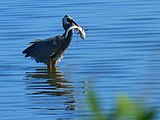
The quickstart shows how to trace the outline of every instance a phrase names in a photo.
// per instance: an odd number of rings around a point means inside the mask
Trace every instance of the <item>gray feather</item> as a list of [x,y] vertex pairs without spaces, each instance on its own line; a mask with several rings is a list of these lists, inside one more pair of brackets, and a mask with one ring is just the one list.
[[60,44],[61,36],[59,36],[61,35],[57,36],[45,39],[46,40],[32,42],[33,44],[24,50],[22,53],[26,54],[25,57],[28,57],[29,56],[35,59],[37,63],[38,62],[42,62],[46,64],[47,64],[48,60],[49,57],[55,53],[57,49]]

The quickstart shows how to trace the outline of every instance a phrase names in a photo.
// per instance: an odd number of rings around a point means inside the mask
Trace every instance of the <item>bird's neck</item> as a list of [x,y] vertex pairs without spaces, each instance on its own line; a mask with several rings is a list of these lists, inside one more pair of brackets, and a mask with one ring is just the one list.
[[66,35],[66,39],[71,41],[72,39],[73,34],[74,30],[73,29],[69,31],[67,37]]
[[68,34],[65,39],[65,41],[64,41],[67,47],[68,47],[71,42],[73,35],[74,30],[70,30],[68,33]]
[[[73,32],[75,31],[71,30],[67,33],[69,34],[66,36],[67,37],[62,40],[63,41],[61,45],[62,45],[61,48],[62,50],[63,48],[63,51],[67,49],[71,42],[73,36]],[[65,32],[62,36],[64,37],[66,33]]]

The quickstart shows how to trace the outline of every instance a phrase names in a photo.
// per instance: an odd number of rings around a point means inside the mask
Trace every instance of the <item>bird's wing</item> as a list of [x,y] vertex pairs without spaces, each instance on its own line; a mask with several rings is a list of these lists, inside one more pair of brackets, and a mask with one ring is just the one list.
[[33,58],[38,62],[42,62],[46,63],[48,62],[47,60],[48,56],[49,58],[51,54],[52,56],[58,47],[60,43],[60,40],[61,36],[56,36],[54,37],[48,38],[44,40],[40,41],[37,41],[23,51],[22,53],[26,54],[25,57],[28,57],[29,56]]

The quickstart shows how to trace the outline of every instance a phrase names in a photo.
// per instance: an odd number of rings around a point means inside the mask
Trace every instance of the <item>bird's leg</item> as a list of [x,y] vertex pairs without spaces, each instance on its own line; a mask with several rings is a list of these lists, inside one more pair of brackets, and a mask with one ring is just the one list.
[[52,59],[50,58],[48,58],[48,62],[47,67],[48,73],[51,73],[52,71]]
[[48,64],[47,65],[48,73],[52,73],[56,71],[57,69],[55,65],[56,65],[56,60],[51,59],[53,58],[48,58]]
[[56,65],[55,67],[56,63],[56,60],[52,60],[52,71],[53,73],[56,69]]
[[47,65],[47,70],[49,74],[49,59]]

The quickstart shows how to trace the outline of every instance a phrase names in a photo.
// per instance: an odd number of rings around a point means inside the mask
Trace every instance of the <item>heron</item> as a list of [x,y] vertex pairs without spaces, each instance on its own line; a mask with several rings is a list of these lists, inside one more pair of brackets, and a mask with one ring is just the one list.
[[59,35],[42,40],[37,40],[33,42],[30,43],[32,44],[21,53],[25,54],[25,57],[30,57],[34,59],[35,59],[36,62],[41,62],[47,65],[48,72],[52,72],[56,67],[56,63],[57,64],[60,62],[64,55],[72,40],[73,34],[74,33],[74,29],[78,30],[79,33],[82,39],[85,39],[85,32],[73,19],[70,15],[65,15],[62,19],[62,25],[65,31],[64,32],[62,35]]

